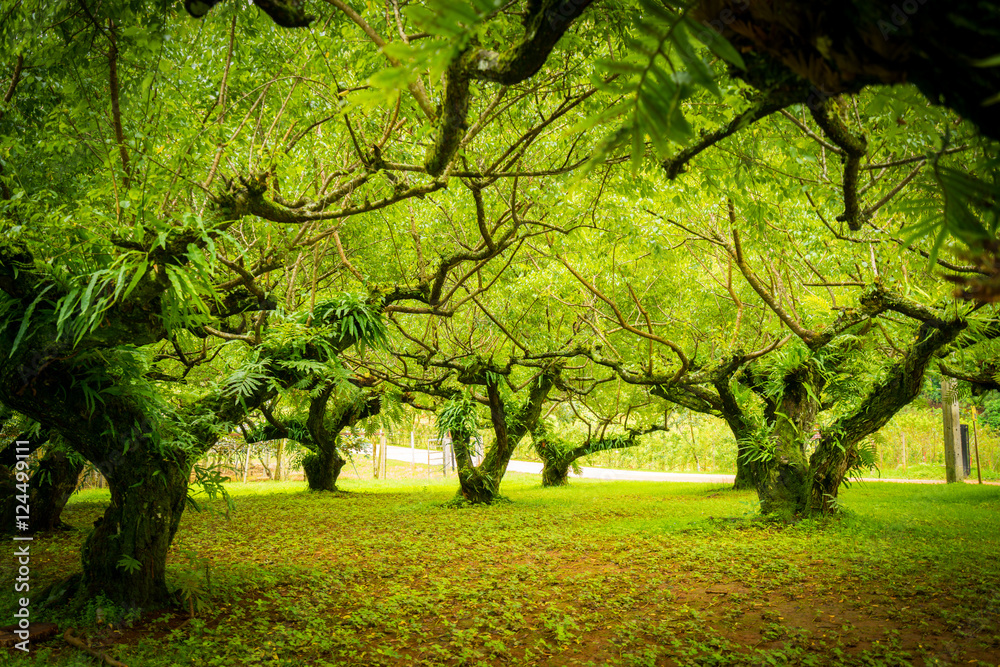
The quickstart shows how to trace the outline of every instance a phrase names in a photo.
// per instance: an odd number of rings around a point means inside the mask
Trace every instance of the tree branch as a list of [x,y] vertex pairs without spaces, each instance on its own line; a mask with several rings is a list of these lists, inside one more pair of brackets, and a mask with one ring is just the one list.
[[[429,151],[425,163],[426,172],[436,177],[442,174],[451,162],[468,128],[469,80],[491,81],[506,86],[511,86],[531,78],[541,69],[555,45],[578,16],[591,4],[593,0],[545,0],[535,14],[529,14],[525,22],[525,34],[521,41],[501,53],[472,46],[456,56],[446,71],[444,97],[434,145]],[[326,0],[337,4],[342,0]]]
[[128,151],[125,142],[122,124],[119,97],[119,83],[117,67],[118,55],[117,40],[113,22],[109,22],[109,30],[107,34],[110,44],[108,57],[109,67],[109,83],[113,126],[118,147],[123,171],[123,191],[128,192],[131,174]]
[[588,290],[611,308],[621,327],[634,334],[659,343],[671,349],[679,359],[680,365],[669,384],[676,383],[687,371],[690,363],[682,348],[672,341],[663,338],[655,334],[645,332],[629,324],[625,319],[615,303],[604,295],[594,286],[573,269],[571,265],[562,256],[556,255],[556,257]]
[[[326,0],[346,15],[381,49],[385,48],[386,42],[364,19],[361,15],[341,0]],[[426,117],[432,121],[438,116],[435,109],[428,97],[422,81],[418,78],[415,82],[409,84],[408,88],[411,94]],[[391,65],[398,68],[401,64],[395,57],[385,54]]]
[[858,181],[861,159],[867,154],[867,140],[864,135],[856,136],[851,133],[833,106],[837,100],[824,100],[821,104],[810,107],[814,119],[829,139],[843,150],[844,169],[843,173],[844,213],[837,217],[837,221],[846,221],[851,231],[859,231],[866,217],[860,206],[858,194]]
[[725,126],[705,135],[697,143],[682,150],[675,156],[665,160],[661,163],[666,172],[667,178],[673,180],[686,170],[687,163],[696,156],[721,140],[734,134],[744,128],[798,101],[785,97],[767,97],[756,103],[748,109],[738,115]]

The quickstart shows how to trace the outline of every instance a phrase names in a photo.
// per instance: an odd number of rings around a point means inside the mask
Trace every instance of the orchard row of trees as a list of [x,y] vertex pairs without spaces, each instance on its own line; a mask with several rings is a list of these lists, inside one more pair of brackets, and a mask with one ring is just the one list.
[[[516,445],[530,434],[550,484],[564,483],[572,461],[595,451],[632,446],[681,408],[722,417],[739,442],[737,485],[756,488],[763,513],[784,519],[832,509],[844,476],[872,462],[862,443],[915,397],[928,373],[944,373],[984,390],[998,388],[996,127],[977,109],[995,93],[994,15],[969,27],[929,3],[875,45],[870,3],[848,3],[850,21],[824,32],[822,3],[779,3],[818,39],[760,38],[772,16],[747,3],[683,5],[652,1],[389,2],[360,9],[340,0],[318,3],[227,0],[195,20],[175,2],[83,1],[12,4],[0,25],[5,84],[0,123],[0,397],[9,445],[3,450],[4,530],[11,529],[14,495],[31,494],[31,529],[52,529],[85,460],[107,477],[112,501],[83,548],[81,589],[132,607],[166,602],[165,555],[185,509],[192,472],[211,487],[219,479],[195,465],[221,436],[241,428],[249,442],[292,437],[311,451],[304,465],[312,490],[334,490],[344,461],[337,442],[342,431],[376,414],[390,419],[405,405],[432,412],[455,440],[461,499],[492,503]],[[958,45],[969,79],[940,75],[925,61],[924,41]],[[21,439],[38,451],[30,479],[17,465],[13,443]],[[474,466],[470,440],[482,424],[493,430],[482,461]],[[559,424],[586,423],[587,438],[567,441]],[[871,87],[906,80],[920,87]]]

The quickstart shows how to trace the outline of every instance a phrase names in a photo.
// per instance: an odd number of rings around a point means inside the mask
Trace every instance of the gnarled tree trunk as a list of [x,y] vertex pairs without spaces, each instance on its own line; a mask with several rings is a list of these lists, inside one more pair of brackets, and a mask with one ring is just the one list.
[[128,607],[152,607],[169,604],[171,599],[166,580],[167,551],[179,526],[185,506],[191,463],[155,455],[154,444],[147,439],[138,441],[119,459],[99,463],[98,467],[107,480],[111,493],[111,501],[103,517],[95,521],[95,528],[84,544],[82,557],[84,576],[83,583],[89,595],[102,594],[118,604]]
[[[199,445],[198,451],[181,451],[164,442],[179,424],[162,421],[155,407],[147,405],[144,397],[116,384],[115,374],[101,365],[111,363],[98,356],[82,361],[60,345],[16,355],[0,365],[0,390],[4,402],[16,410],[37,420],[42,419],[74,449],[95,465],[108,481],[112,500],[82,549],[83,585],[87,595],[103,594],[123,608],[147,608],[165,605],[171,601],[165,578],[167,551],[183,513],[191,468],[196,459],[213,445],[219,434],[212,429],[213,422],[235,422],[269,396],[272,390],[262,387],[259,395],[245,397],[241,403],[223,396],[209,396],[185,408],[191,423],[197,424],[189,434]],[[91,382],[88,391],[102,395],[102,401],[92,401],[79,385],[85,381]]]
[[332,418],[328,417],[329,404],[335,385],[330,381],[318,394],[310,399],[309,413],[305,423],[295,420],[281,421],[268,409],[262,409],[269,423],[246,436],[253,442],[258,442],[276,439],[294,439],[311,452],[303,460],[303,467],[309,489],[313,491],[336,491],[338,477],[346,463],[336,443],[340,433],[364,419],[378,414],[381,409],[381,396],[375,392],[366,392],[349,404],[337,406],[341,412]]
[[535,428],[541,415],[542,407],[555,382],[556,374],[545,372],[533,384],[527,401],[518,411],[509,429],[507,409],[501,397],[497,386],[490,380],[486,384],[494,438],[479,466],[473,465],[469,435],[453,440],[458,467],[459,487],[458,497],[475,504],[490,504],[495,500],[511,457],[521,439],[531,430]]
[[320,394],[311,400],[309,415],[306,424],[314,446],[312,457],[304,466],[310,490],[319,491],[335,491],[338,477],[346,461],[338,451],[337,440],[341,432],[364,419],[379,414],[382,405],[380,394],[374,391],[364,393],[350,404],[345,406],[340,406],[340,414],[330,420],[326,419],[329,400],[334,387],[333,383],[329,383]]
[[339,476],[346,461],[340,454],[336,447],[321,449],[305,456],[303,460],[303,466],[309,490],[314,491],[337,491],[337,483]]
[[455,453],[460,487],[459,496],[470,503],[477,504],[490,504],[495,500],[503,474],[509,461],[509,455],[504,462],[501,456],[489,456],[497,447],[492,447],[483,461],[478,467],[473,464],[471,439],[467,435],[453,439],[452,443]]
[[811,363],[807,362],[783,378],[784,389],[777,410],[770,416],[773,420],[772,444],[773,448],[770,458],[755,465],[756,469],[755,480],[762,513],[786,520],[807,513],[810,507],[810,497],[812,478],[805,447],[806,440],[811,434],[819,407],[816,397],[821,390],[822,382]]
[[547,487],[562,486],[568,484],[568,473],[572,462],[565,457],[542,457],[543,462],[542,477],[542,486]]
[[812,510],[825,512],[835,508],[839,490],[848,472],[860,458],[857,446],[862,440],[882,428],[896,413],[915,399],[923,385],[924,375],[936,352],[953,341],[967,326],[966,321],[959,319],[948,321],[929,319],[921,325],[905,355],[891,370],[882,381],[871,388],[858,410],[843,417],[822,432],[817,448],[810,460],[812,484],[810,491],[810,506]]

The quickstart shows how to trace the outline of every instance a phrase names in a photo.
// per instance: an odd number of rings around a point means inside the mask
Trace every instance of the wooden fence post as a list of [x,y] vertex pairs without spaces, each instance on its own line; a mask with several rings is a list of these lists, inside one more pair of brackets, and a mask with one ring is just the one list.
[[977,422],[978,414],[974,405],[971,410],[973,415],[971,416],[974,438],[974,448],[976,461],[978,484],[982,485],[982,480],[980,459],[978,445],[978,435]]
[[379,459],[379,467],[382,472],[383,478],[386,478],[387,457],[387,441],[385,431],[384,429],[380,431],[381,435],[380,439],[381,443]]
[[943,415],[946,479],[947,483],[954,483],[960,481],[964,478],[964,465],[961,447],[960,424],[958,402],[956,394],[957,384],[952,378],[943,377],[941,381],[941,391]]
[[246,452],[243,469],[243,482],[246,483],[248,474],[250,456],[250,452],[251,444],[247,442],[247,447]]

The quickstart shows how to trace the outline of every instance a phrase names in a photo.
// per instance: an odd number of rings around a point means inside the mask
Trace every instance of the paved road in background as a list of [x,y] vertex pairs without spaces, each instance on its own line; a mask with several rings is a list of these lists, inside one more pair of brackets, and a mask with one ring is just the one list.
[[[720,484],[732,484],[735,475],[717,474],[651,472],[589,467],[583,467],[580,477],[590,479],[644,481],[682,482]],[[387,446],[386,458],[393,460],[428,464],[428,450],[418,448],[412,451],[409,447]],[[534,474],[541,474],[542,464],[538,462],[518,461],[511,460],[508,466],[507,471]],[[861,478],[862,482],[881,482],[927,484],[944,484],[944,480],[926,480],[883,478]],[[430,455],[430,463],[441,466],[442,452],[431,450]],[[966,483],[976,483],[976,479],[965,479]],[[996,482],[985,482],[985,484],[999,484]],[[578,476],[570,472],[571,476]]]

